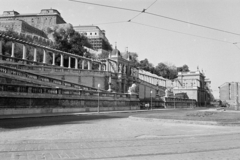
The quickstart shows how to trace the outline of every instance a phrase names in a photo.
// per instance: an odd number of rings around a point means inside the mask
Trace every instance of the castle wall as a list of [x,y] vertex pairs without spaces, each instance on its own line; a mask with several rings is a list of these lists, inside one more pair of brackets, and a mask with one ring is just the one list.
[[32,26],[41,30],[42,30],[46,27],[55,26],[53,25],[65,23],[58,15],[29,15],[31,16],[25,15],[21,15],[23,16],[14,16],[4,17],[0,17],[0,21],[12,21],[19,20],[23,21]]
[[47,38],[45,37],[47,37],[44,32],[30,25],[25,22],[18,20],[13,20],[9,21],[0,21],[0,30],[12,30],[19,33],[33,34],[39,36]]

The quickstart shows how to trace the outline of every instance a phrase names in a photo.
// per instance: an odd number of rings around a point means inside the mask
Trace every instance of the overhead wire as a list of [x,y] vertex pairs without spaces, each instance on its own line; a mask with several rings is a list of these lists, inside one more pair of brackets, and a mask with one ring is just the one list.
[[78,0],[69,0],[69,1],[81,3],[95,5],[105,7],[118,9],[123,10],[131,11],[135,12],[139,12],[139,14],[140,16],[140,13],[144,13],[150,15],[159,17],[175,21],[183,23],[189,24],[200,27],[213,30],[226,33],[240,36],[240,34],[238,33],[236,33],[224,30],[211,27],[199,24],[186,21],[178,19],[165,16],[149,12],[146,12],[145,9],[142,11],[137,10],[133,9],[119,7],[106,5],[94,3],[86,2]]
[[158,1],[156,0],[152,3],[148,6],[148,7],[138,14],[132,18],[127,21],[119,21],[115,22],[117,21],[109,22],[102,23],[92,24],[93,25],[98,25],[109,24],[122,23],[128,22],[134,19],[140,15],[141,13],[142,15],[142,12],[148,9]]
[[148,12],[144,12],[144,13],[155,16],[171,20],[180,22],[196,26],[209,29],[222,32],[231,34],[240,36],[240,35],[239,33],[235,33],[233,32],[227,31],[220,29],[215,28],[206,26],[204,25],[199,24],[186,21],[177,19],[175,18],[173,18],[161,15]]
[[114,22],[109,22],[101,23],[91,24],[93,25],[97,25],[110,24],[122,23],[126,23],[128,21],[112,21]]
[[237,43],[233,43],[233,45],[239,49],[240,51],[240,49],[237,45]]
[[144,26],[153,28],[167,31],[176,33],[180,34],[189,35],[187,36],[192,36],[196,37],[201,38],[212,40],[226,43],[233,44],[232,42],[228,41],[221,40],[207,37],[196,35],[183,32],[181,32],[173,30],[168,29],[155,26],[153,26],[141,23],[131,21],[130,23],[131,23]]
[[143,11],[139,13],[135,16],[132,18],[128,20],[128,22],[132,21],[134,19],[147,10],[158,1],[156,0],[151,4],[150,3],[150,7],[149,5],[146,9],[143,9]]
[[112,6],[100,4],[87,2],[76,0],[68,0],[71,1],[81,3],[95,5],[105,7],[118,9],[130,11],[137,12],[142,12],[138,10],[125,8]]
[[[129,22],[140,25],[153,28],[158,29],[164,30],[167,31],[185,35],[192,36],[205,39],[217,41],[225,43],[229,43],[233,44],[238,48],[240,49],[240,48],[233,43],[228,41],[221,40],[208,37],[201,36],[187,33],[168,29],[155,26],[153,26],[141,23],[131,21],[138,16],[143,13],[149,13],[145,11],[148,9],[158,1],[156,0],[145,9],[144,8],[142,12],[138,11],[139,12],[141,12],[135,16],[127,21],[120,21],[110,22],[94,24],[95,25],[107,24],[111,24],[122,23]],[[82,0],[80,3],[92,4],[93,5],[98,5],[106,7],[111,7],[113,6],[110,6],[98,4],[86,2],[82,2]],[[112,7],[114,8],[120,9],[124,9],[125,8],[118,7]],[[78,0],[68,0],[71,1],[79,2]],[[126,9],[131,11],[135,11],[137,10]],[[168,18],[170,17],[165,17]]]

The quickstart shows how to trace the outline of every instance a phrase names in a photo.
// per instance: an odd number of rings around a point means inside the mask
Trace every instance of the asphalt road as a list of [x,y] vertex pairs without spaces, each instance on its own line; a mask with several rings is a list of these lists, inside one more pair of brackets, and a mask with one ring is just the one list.
[[150,110],[147,112],[134,112],[114,113],[110,113],[90,114],[71,115],[61,116],[52,116],[28,118],[9,118],[1,119],[0,122],[0,131],[9,130],[14,130],[27,128],[38,127],[42,127],[46,126],[57,125],[75,123],[79,123],[79,124],[85,121],[90,121],[103,120],[110,119],[108,120],[119,118],[128,118],[129,116],[140,115],[146,115],[150,113],[154,113],[163,112],[158,110],[154,111],[150,111]]
[[147,160],[145,159],[154,160],[169,160],[173,159],[180,160],[194,159],[198,160],[207,159],[227,159],[234,160],[240,159],[240,128],[231,126],[196,125],[194,124],[164,123],[153,120],[136,120],[127,118],[131,115],[155,113],[169,111],[150,111],[152,112],[130,113],[117,113],[94,115],[80,115],[36,118],[6,119],[0,121],[0,154],[1,160],[21,159],[26,160],[32,160],[79,159],[88,159]]

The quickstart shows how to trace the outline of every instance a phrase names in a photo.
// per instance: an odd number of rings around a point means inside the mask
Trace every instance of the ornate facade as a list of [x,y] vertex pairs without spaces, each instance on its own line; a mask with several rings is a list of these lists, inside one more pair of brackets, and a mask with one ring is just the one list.
[[34,27],[40,29],[38,30],[42,30],[46,27],[53,26],[53,25],[66,23],[59,12],[57,10],[53,9],[42,9],[40,13],[32,14],[21,14],[16,11],[4,11],[2,16],[0,16],[0,22],[3,21],[11,21],[18,20],[23,21]]
[[194,99],[197,101],[198,105],[199,106],[203,106],[209,104],[213,97],[211,91],[211,90],[207,84],[209,84],[210,80],[208,78],[207,82],[206,82],[204,74],[198,70],[199,71],[182,72],[178,72],[178,79],[177,79],[180,83],[179,82],[177,86],[172,86],[174,87],[173,90],[174,94],[182,93],[186,93],[187,95],[190,99]]
[[66,23],[63,19],[58,11],[54,9],[42,9],[40,13],[32,14],[21,14],[16,11],[4,11],[2,15],[0,17],[0,30],[12,30],[19,33],[33,34],[39,36],[47,38],[44,32],[43,31],[46,27],[50,27],[58,24],[62,24]]
[[159,97],[165,95],[166,83],[166,79],[163,78],[149,72],[141,70],[135,67],[131,56],[127,51],[124,53],[120,53],[120,52],[115,46],[115,49],[109,54],[109,58],[107,59],[101,60],[106,63],[106,72],[107,70],[110,74],[111,73],[108,79],[108,83],[109,85],[108,89],[109,91],[118,92],[124,93],[131,92],[138,94],[140,99],[146,99]]

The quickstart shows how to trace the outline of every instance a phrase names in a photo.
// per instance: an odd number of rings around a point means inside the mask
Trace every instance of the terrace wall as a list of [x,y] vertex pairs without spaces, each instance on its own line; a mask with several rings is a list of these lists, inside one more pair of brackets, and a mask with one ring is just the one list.
[[140,109],[139,104],[138,96],[136,95],[119,94],[111,93],[107,93],[92,91],[74,90],[53,88],[30,86],[2,84],[0,86],[0,115],[29,114],[45,114],[50,113],[83,112],[96,112],[98,109],[98,97],[99,99],[99,105],[100,111],[105,111],[128,110],[133,110]]

